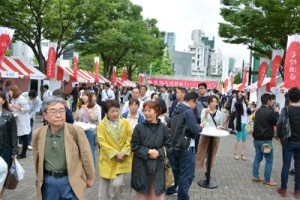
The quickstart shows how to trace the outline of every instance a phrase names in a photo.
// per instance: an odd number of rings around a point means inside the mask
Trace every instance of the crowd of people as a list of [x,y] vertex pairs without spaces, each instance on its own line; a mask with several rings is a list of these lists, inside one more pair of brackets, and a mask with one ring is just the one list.
[[[246,128],[249,118],[254,120],[253,133],[255,153],[253,165],[253,181],[270,186],[277,185],[271,179],[273,160],[273,140],[275,136],[276,125],[285,116],[283,112],[279,114],[280,108],[275,95],[265,93],[260,97],[262,105],[257,109],[255,102],[249,102],[248,93],[234,90],[223,95],[217,90],[208,90],[206,83],[199,83],[197,90],[180,87],[170,90],[166,85],[157,90],[152,84],[148,87],[144,85],[134,88],[124,87],[120,90],[117,86],[111,87],[110,83],[105,83],[102,88],[97,85],[90,87],[76,84],[71,93],[67,95],[60,89],[51,92],[48,85],[43,86],[43,104],[41,111],[45,125],[32,132],[33,127],[40,100],[35,90],[22,93],[19,87],[8,82],[4,90],[0,92],[0,154],[9,169],[14,159],[25,159],[27,150],[33,150],[34,164],[37,180],[37,197],[44,200],[63,199],[84,199],[85,188],[93,186],[95,179],[95,169],[98,164],[100,178],[99,193],[99,200],[115,200],[120,199],[127,178],[131,179],[131,186],[136,192],[136,200],[164,199],[164,195],[177,195],[178,200],[190,200],[189,190],[195,177],[195,169],[202,169],[207,177],[207,156],[210,137],[201,134],[204,128],[221,128],[235,135],[233,146],[232,159],[245,161],[247,152],[246,142],[248,135]],[[288,112],[291,134],[287,141],[282,142],[282,150],[283,164],[281,176],[281,184],[277,191],[283,197],[287,196],[287,184],[290,167],[293,157],[295,178],[294,198],[300,199],[300,89],[292,88],[287,92]],[[166,156],[170,161],[175,181],[172,187],[166,188],[164,172]],[[214,166],[220,141],[218,137],[213,142],[211,166]],[[259,174],[259,166],[264,157],[266,161],[263,179]],[[5,189],[5,176],[0,176],[0,186],[4,183],[0,196],[2,200]],[[72,98],[73,102],[66,101],[68,95]],[[99,149],[99,158],[96,160],[96,153]]]

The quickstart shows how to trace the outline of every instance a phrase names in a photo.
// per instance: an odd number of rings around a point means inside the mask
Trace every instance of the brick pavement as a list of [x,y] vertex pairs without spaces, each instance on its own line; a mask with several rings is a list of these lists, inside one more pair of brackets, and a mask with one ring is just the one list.
[[[254,183],[251,181],[252,177],[252,165],[254,152],[252,136],[248,137],[247,146],[247,161],[235,160],[233,158],[233,153],[234,135],[229,136],[221,139],[217,156],[216,165],[212,172],[212,179],[218,183],[218,188],[212,190],[201,188],[197,185],[197,181],[204,178],[204,171],[196,171],[196,177],[191,187],[190,192],[191,200],[203,200],[217,199],[227,200],[236,199],[243,200],[241,199],[249,200],[253,199],[260,200],[269,199],[267,200],[276,199],[281,199],[276,191],[277,187],[264,186],[262,183]],[[33,162],[32,151],[28,151],[26,159],[20,160],[21,165],[25,168],[26,172],[25,179],[20,182],[16,190],[10,191],[8,190],[5,195],[5,199],[14,200],[32,200],[36,198],[35,183],[35,178]],[[281,162],[281,148],[279,143],[275,140],[274,145],[274,162],[272,176],[273,181],[280,183]],[[97,198],[99,185],[98,170],[97,172],[97,178],[94,186],[86,192],[87,196],[87,200],[96,200]],[[123,196],[123,200],[133,200],[135,192],[131,189],[129,184],[126,184]],[[293,194],[294,176],[289,177],[288,193],[289,197],[284,199],[294,199]],[[41,117],[38,117],[35,123],[35,128],[42,125]],[[260,172],[262,178],[263,176],[264,161],[262,161]],[[175,200],[177,197],[167,197],[166,200]]]

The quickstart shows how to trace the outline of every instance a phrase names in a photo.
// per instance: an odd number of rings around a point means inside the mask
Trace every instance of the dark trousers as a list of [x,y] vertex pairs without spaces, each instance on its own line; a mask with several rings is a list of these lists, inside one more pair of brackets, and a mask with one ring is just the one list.
[[105,115],[104,106],[104,102],[102,102],[101,107],[101,119],[103,119]]
[[32,137],[32,133],[34,120],[31,118],[30,121],[31,131],[28,136],[28,144],[31,145]]
[[281,188],[286,189],[287,189],[287,184],[289,175],[289,171],[291,163],[292,156],[294,155],[295,173],[295,188],[296,190],[300,190],[300,142],[298,141],[288,141],[287,143],[282,145],[282,152],[283,164],[281,174]]
[[12,149],[10,148],[5,148],[0,150],[0,155],[4,160],[7,164],[8,166],[8,168],[9,170],[12,164]]
[[171,163],[172,168],[174,175],[175,181],[175,185],[172,187],[168,188],[167,193],[172,193],[172,191],[176,191],[176,187],[178,186],[178,189],[177,200],[188,200],[190,199],[189,194],[189,190],[195,175],[195,156],[196,152],[194,147],[190,147],[189,151],[184,152],[179,150],[173,150],[172,154]]
[[229,128],[233,129],[232,130],[233,132],[235,127],[234,126],[234,121],[236,116],[236,112],[234,112],[236,111],[232,112],[230,116],[230,119],[228,127]]
[[22,143],[23,144],[21,154],[19,155],[26,156],[26,154],[28,146],[28,138],[27,140],[28,135],[25,135],[17,137],[19,138],[21,144]]
[[52,176],[45,175],[44,178],[43,186],[42,187],[42,199],[45,200],[78,200],[70,185],[68,178],[68,176],[64,176],[59,178],[56,178]]

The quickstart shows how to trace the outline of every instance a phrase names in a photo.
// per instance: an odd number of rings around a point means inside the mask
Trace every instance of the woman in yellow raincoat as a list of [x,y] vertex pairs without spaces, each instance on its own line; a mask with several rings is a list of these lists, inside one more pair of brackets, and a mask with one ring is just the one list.
[[102,106],[104,106],[105,116],[98,126],[97,130],[98,142],[100,146],[99,161],[99,171],[100,179],[99,200],[117,200],[121,199],[121,195],[123,190],[124,184],[124,178],[125,174],[130,173],[132,164],[132,156],[130,144],[132,133],[132,129],[130,124],[128,120],[121,117],[120,114],[120,103],[116,100],[106,100]]

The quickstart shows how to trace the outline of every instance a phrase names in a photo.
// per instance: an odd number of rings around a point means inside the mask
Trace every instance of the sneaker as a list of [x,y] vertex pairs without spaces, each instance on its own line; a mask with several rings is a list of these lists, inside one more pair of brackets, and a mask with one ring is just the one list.
[[274,186],[278,185],[274,182],[270,181],[268,182],[264,182],[263,184],[267,186]]
[[27,149],[28,147],[28,150],[32,150],[33,149],[31,145],[28,145]]
[[277,189],[278,194],[282,196],[282,197],[286,197],[287,195],[287,190],[280,187],[280,188]]
[[21,159],[26,158],[26,155],[19,155],[18,154],[17,159]]
[[262,178],[253,178],[252,181],[255,182],[263,182],[265,180]]

